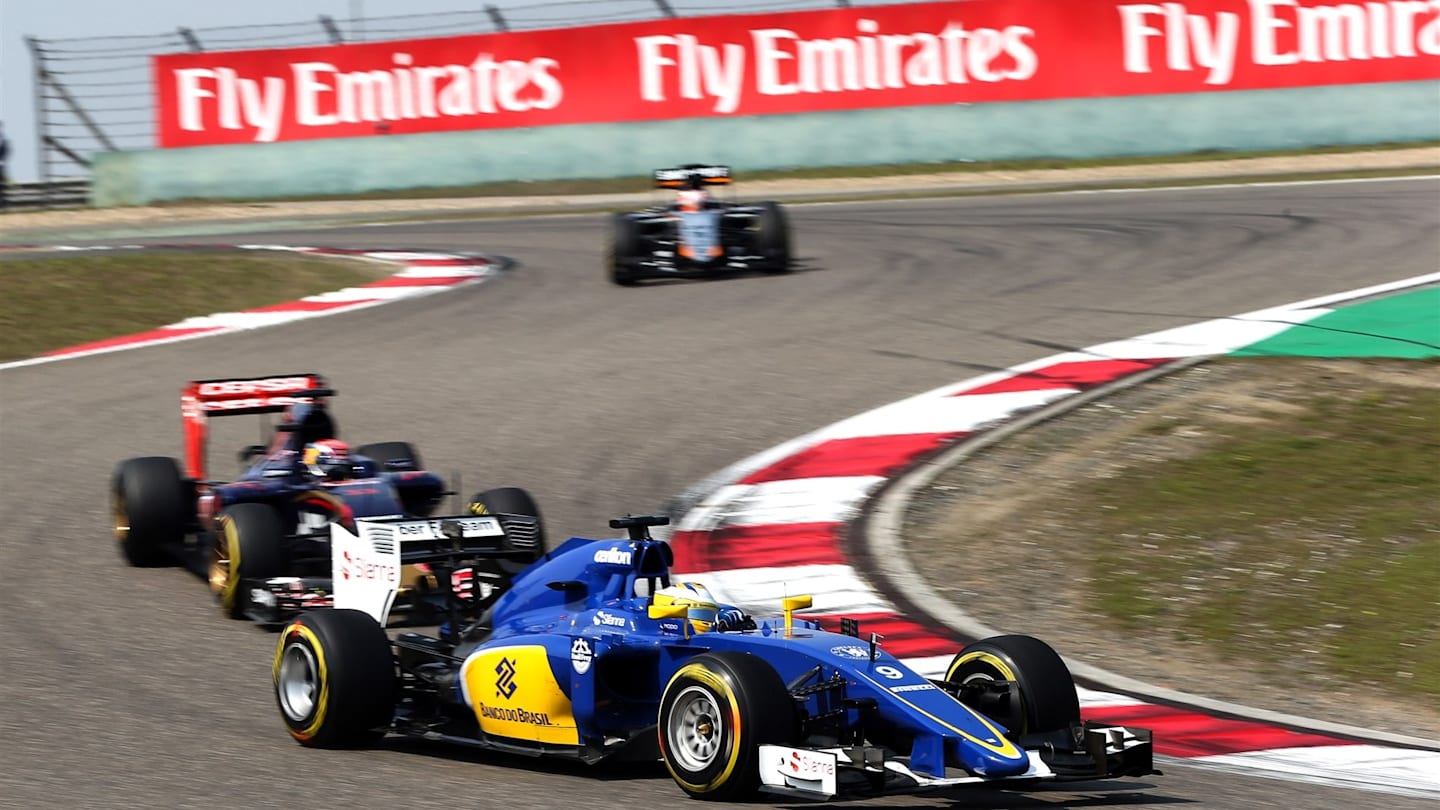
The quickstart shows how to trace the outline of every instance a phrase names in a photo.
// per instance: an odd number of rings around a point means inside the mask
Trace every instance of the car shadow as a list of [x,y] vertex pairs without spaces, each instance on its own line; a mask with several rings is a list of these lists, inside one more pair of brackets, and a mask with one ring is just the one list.
[[378,749],[448,761],[488,765],[532,773],[556,774],[591,779],[601,782],[669,779],[669,774],[660,760],[646,761],[607,760],[602,767],[571,759],[555,757],[543,757],[469,747],[441,741],[398,736],[386,737],[379,745]]

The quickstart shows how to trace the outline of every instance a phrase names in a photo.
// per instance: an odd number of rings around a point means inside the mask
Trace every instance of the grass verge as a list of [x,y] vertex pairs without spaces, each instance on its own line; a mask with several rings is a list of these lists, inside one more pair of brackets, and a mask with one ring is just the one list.
[[1182,419],[1141,416],[1142,430],[1157,441],[1178,430],[1204,435],[1188,454],[1131,465],[1119,474],[1089,483],[1073,494],[1093,507],[1076,512],[1078,531],[1091,537],[1088,566],[1097,606],[1124,634],[1169,632],[1177,642],[1200,641],[1224,659],[1318,680],[1332,678],[1379,687],[1397,694],[1440,701],[1440,364],[1418,363],[1407,371],[1399,360],[1373,375],[1347,374],[1308,380],[1296,377],[1294,360],[1247,360],[1259,375],[1272,376],[1288,394],[1241,418],[1199,414]]
[[385,273],[374,265],[286,254],[145,252],[124,254],[92,253],[0,261],[0,362],[32,357],[48,351],[160,327],[197,315],[248,309],[373,281]]

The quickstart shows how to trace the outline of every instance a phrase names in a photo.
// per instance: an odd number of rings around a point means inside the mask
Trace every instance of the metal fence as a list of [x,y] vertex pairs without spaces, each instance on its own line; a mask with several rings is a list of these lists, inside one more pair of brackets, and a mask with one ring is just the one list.
[[295,23],[206,28],[180,28],[159,34],[62,39],[24,38],[32,57],[34,87],[38,188],[56,188],[51,181],[88,177],[91,157],[95,152],[152,148],[155,144],[154,101],[148,59],[152,54],[306,46],[560,27],[674,17],[826,8],[918,1],[912,0],[555,0],[532,2],[483,5],[474,10],[384,17],[337,19],[326,16]]

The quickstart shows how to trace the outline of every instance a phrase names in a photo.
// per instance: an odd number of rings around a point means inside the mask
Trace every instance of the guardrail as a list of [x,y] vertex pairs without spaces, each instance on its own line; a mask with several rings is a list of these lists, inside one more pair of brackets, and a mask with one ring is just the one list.
[[48,209],[85,207],[89,202],[91,183],[88,178],[72,178],[38,182],[11,183],[6,186],[3,206],[4,210],[25,209]]

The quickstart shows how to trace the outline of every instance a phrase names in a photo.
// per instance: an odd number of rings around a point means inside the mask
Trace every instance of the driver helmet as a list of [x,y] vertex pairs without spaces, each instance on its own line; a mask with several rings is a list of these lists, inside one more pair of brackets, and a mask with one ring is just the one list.
[[704,633],[712,629],[716,622],[719,609],[718,603],[705,586],[697,583],[681,583],[658,590],[653,599],[653,605],[658,606],[682,605],[688,607],[687,616],[694,633]]
[[348,444],[337,439],[326,439],[306,444],[302,457],[302,462],[310,473],[320,478],[333,479],[348,477],[353,462]]
[[688,189],[677,192],[676,206],[679,211],[693,212],[702,210],[710,198],[709,192],[699,189]]

